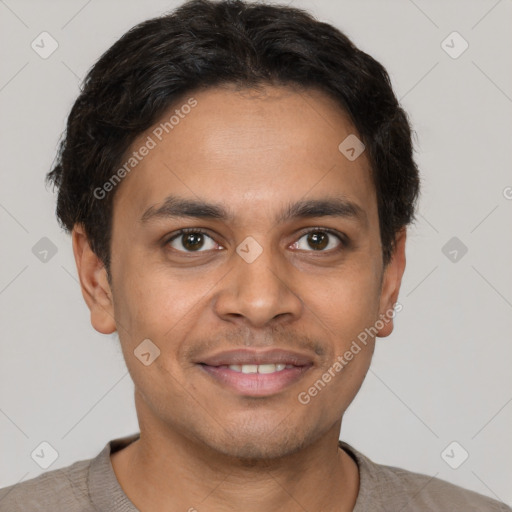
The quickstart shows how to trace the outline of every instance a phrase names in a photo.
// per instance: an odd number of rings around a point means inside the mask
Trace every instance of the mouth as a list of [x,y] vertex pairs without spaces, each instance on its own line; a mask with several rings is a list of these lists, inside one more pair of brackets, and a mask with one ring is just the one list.
[[217,384],[239,395],[257,397],[271,396],[280,393],[301,379],[314,365],[312,356],[276,349],[263,352],[247,350],[238,350],[220,353],[197,363],[200,368]]

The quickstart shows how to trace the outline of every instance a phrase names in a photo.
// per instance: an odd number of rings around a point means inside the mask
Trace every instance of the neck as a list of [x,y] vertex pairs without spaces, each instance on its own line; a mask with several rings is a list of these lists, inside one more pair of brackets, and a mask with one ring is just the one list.
[[359,488],[359,474],[356,462],[338,446],[341,420],[319,439],[301,449],[278,458],[268,459],[242,459],[221,453],[186,433],[170,429],[165,425],[143,422],[139,416],[140,439],[110,456],[116,477],[127,496],[141,512],[179,510],[194,512],[232,512],[242,510],[249,512],[258,512],[278,509],[282,512],[301,512],[308,510],[351,512],[355,504]]

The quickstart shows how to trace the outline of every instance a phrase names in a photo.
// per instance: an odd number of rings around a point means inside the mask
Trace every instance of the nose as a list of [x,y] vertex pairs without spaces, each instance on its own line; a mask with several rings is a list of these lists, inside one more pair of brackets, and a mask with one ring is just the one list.
[[214,309],[217,315],[224,320],[241,323],[255,327],[264,327],[271,323],[282,322],[290,322],[299,318],[303,310],[303,302],[295,290],[291,281],[293,268],[271,250],[265,248],[254,261],[246,260],[237,253],[233,254],[233,264],[232,269],[220,283],[220,288],[214,298]]

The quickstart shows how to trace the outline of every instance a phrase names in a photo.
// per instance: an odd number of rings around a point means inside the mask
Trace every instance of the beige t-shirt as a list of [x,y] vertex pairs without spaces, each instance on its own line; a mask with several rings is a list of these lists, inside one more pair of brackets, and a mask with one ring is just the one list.
[[[76,462],[69,466],[60,469],[48,471],[33,479],[0,489],[0,512],[139,512],[125,494],[116,478],[109,456],[139,438],[139,433],[110,441],[95,458]],[[339,444],[358,464],[360,479],[360,488],[353,512],[426,512],[430,511],[463,512],[512,512],[511,508],[500,502],[482,495],[436,478],[395,467],[377,464],[345,442],[340,440]]]

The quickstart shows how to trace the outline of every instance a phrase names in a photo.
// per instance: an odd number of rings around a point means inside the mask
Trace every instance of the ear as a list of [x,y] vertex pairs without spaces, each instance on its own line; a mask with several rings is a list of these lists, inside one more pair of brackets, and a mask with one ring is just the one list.
[[74,255],[80,281],[82,294],[91,312],[91,323],[95,330],[104,334],[110,334],[116,330],[116,324],[114,316],[114,311],[111,288],[108,282],[106,270],[102,262],[90,247],[88,239],[83,226],[79,224],[75,224],[72,233],[72,242]]
[[390,315],[397,300],[406,263],[405,249],[406,235],[406,228],[404,227],[396,234],[395,241],[395,246],[392,257],[384,271],[381,289],[379,312],[379,319],[383,319],[384,326],[377,333],[377,337],[386,337],[390,335],[393,330],[393,319]]

